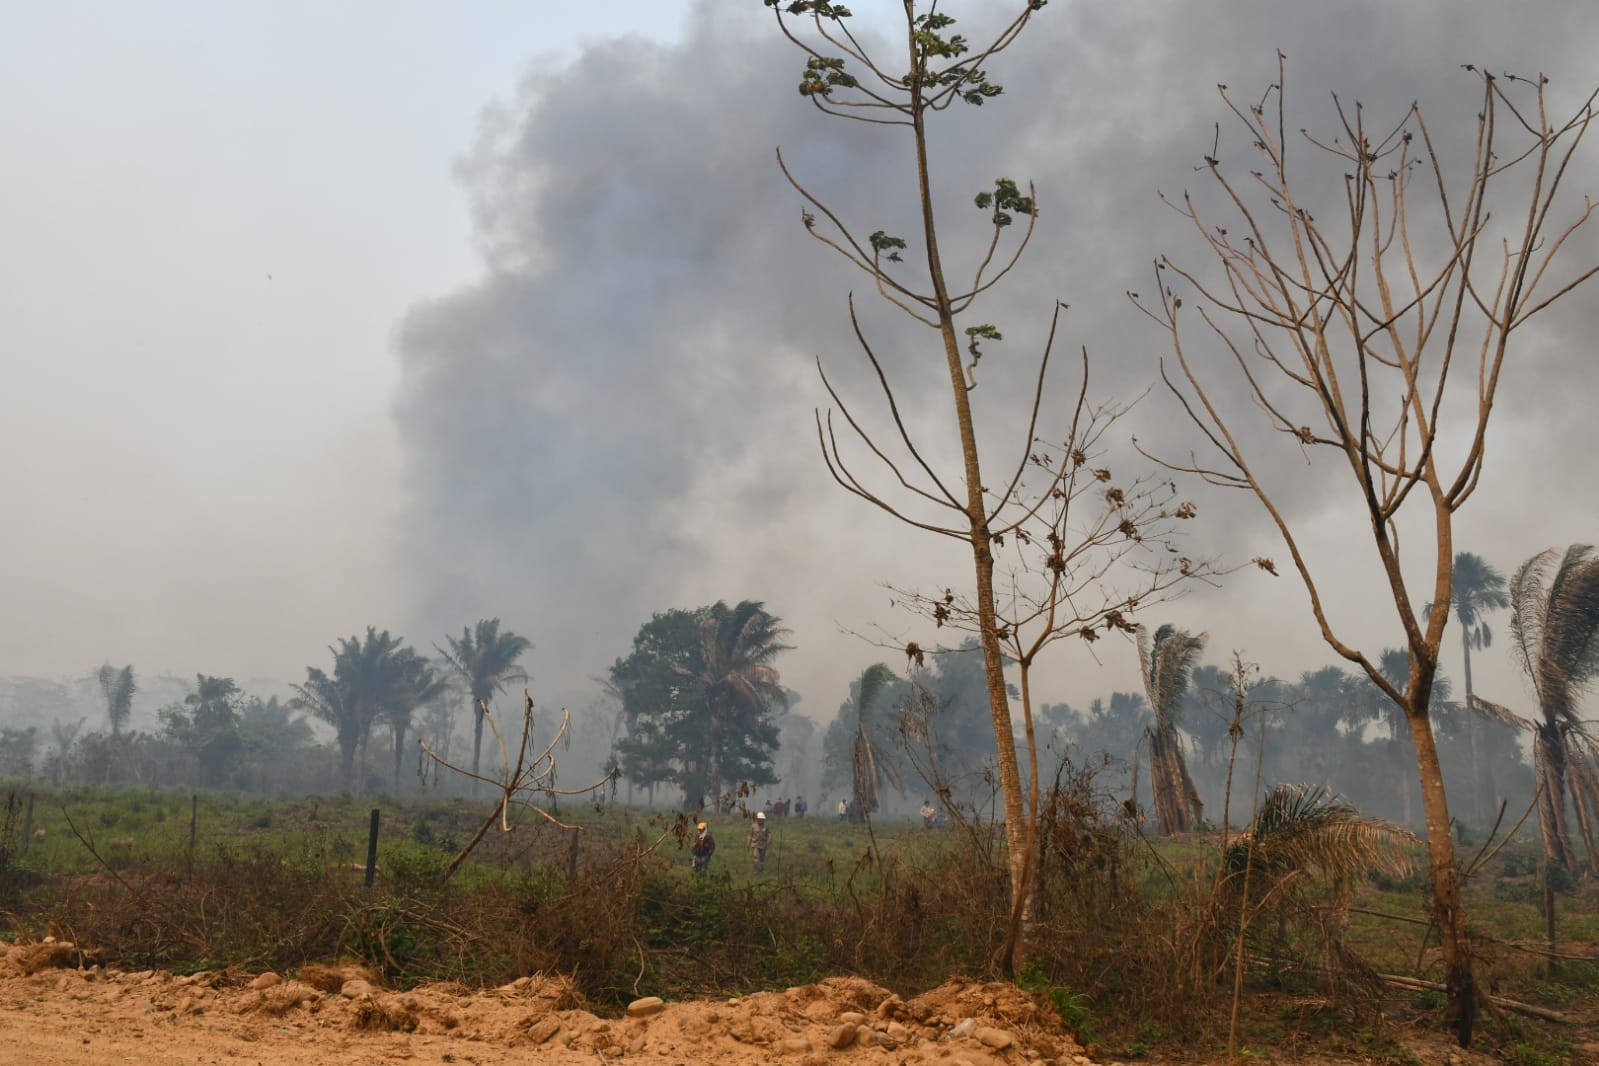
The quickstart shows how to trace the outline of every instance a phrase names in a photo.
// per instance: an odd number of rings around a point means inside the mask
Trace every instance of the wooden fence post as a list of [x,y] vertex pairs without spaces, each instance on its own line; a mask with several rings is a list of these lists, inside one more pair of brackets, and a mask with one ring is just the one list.
[[380,818],[380,810],[374,807],[370,814],[370,821],[369,842],[365,874],[365,884],[368,888],[374,885],[375,879]]

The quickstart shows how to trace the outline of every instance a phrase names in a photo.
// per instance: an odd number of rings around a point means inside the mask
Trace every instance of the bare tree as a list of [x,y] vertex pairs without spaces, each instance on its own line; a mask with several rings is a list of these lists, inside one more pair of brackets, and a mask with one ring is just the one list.
[[[545,806],[545,800],[591,793],[610,781],[614,773],[578,789],[563,789],[556,787],[556,749],[567,735],[571,717],[564,707],[561,720],[548,744],[541,749],[534,746],[534,703],[525,692],[520,738],[511,744],[496,722],[486,700],[479,700],[478,714],[487,725],[499,754],[499,768],[494,777],[450,762],[432,749],[424,739],[418,741],[422,759],[420,770],[424,777],[428,771],[448,770],[476,782],[489,783],[498,793],[497,802],[478,829],[445,869],[441,879],[447,881],[496,824],[505,834],[514,830],[510,812],[516,809],[527,811],[575,835],[582,828],[562,821]],[[474,751],[474,768],[480,753]]]
[[[965,544],[974,571],[969,592],[896,590],[896,600],[936,623],[976,634],[983,656],[1005,821],[1013,917],[1001,964],[1011,970],[1026,960],[1039,796],[1029,672],[1042,650],[1069,635],[1093,641],[1103,630],[1133,630],[1128,615],[1197,570],[1169,544],[1174,525],[1195,513],[1168,479],[1117,479],[1099,458],[1101,437],[1124,409],[1087,403],[1087,352],[1081,388],[1061,430],[1040,435],[1051,349],[1063,304],[1056,305],[1044,349],[1028,377],[1032,408],[998,479],[986,479],[972,403],[985,346],[1004,340],[995,323],[963,324],[974,303],[1016,267],[1038,219],[1034,190],[1004,176],[973,199],[990,229],[972,266],[955,282],[941,255],[928,153],[928,120],[956,103],[980,105],[1003,93],[984,67],[1017,40],[1046,0],[1025,0],[987,43],[977,47],[949,29],[956,21],[933,6],[903,0],[905,62],[881,63],[852,35],[843,6],[808,0],[763,0],[774,9],[780,30],[808,56],[798,91],[824,113],[906,131],[915,161],[909,196],[919,211],[922,265],[905,264],[911,242],[878,229],[863,239],[793,175],[778,152],[778,166],[805,202],[801,219],[810,234],[864,273],[880,296],[939,337],[936,346],[951,402],[950,436],[959,443],[959,466],[942,470],[934,457],[946,440],[916,439],[887,373],[850,301],[851,325],[879,384],[894,440],[876,439],[823,372],[823,381],[844,425],[818,413],[818,436],[829,470],[842,487],[912,527]],[[1030,786],[1025,790],[1004,671],[1008,660],[1017,664]],[[879,464],[876,479],[859,472],[838,438],[840,429]],[[1114,588],[1110,577],[1136,561],[1143,571],[1124,588]],[[913,666],[924,652],[913,642],[904,649]]]
[[[1254,148],[1256,163],[1239,171],[1221,163],[1219,146],[1199,168],[1215,185],[1225,220],[1201,209],[1188,194],[1174,204],[1221,269],[1213,275],[1160,259],[1156,300],[1133,298],[1169,335],[1179,372],[1162,373],[1218,459],[1197,457],[1170,465],[1252,493],[1268,513],[1306,589],[1322,637],[1401,709],[1413,740],[1426,821],[1434,918],[1439,925],[1452,1023],[1462,1046],[1470,1042],[1479,997],[1442,773],[1429,712],[1448,611],[1424,612],[1425,603],[1452,603],[1455,515],[1474,494],[1486,462],[1488,425],[1515,331],[1598,270],[1590,267],[1558,279],[1550,266],[1594,208],[1586,201],[1561,217],[1558,192],[1593,117],[1594,93],[1563,121],[1548,114],[1545,78],[1496,77],[1470,66],[1481,98],[1469,172],[1452,185],[1440,146],[1414,103],[1391,129],[1368,126],[1363,108],[1337,105],[1337,136],[1329,142],[1304,133],[1289,145],[1279,56],[1279,79],[1256,104],[1238,105],[1221,86],[1221,98]],[[1409,656],[1408,675],[1396,684],[1329,614],[1323,591],[1347,571],[1314,564],[1284,500],[1283,460],[1298,455],[1308,464],[1288,476],[1302,485],[1312,478],[1329,500],[1340,483],[1350,505],[1361,508]],[[1343,179],[1332,223],[1317,220],[1312,162],[1320,161]],[[1277,432],[1276,445],[1242,430],[1256,417]],[[1401,529],[1420,532],[1409,556],[1401,553]]]

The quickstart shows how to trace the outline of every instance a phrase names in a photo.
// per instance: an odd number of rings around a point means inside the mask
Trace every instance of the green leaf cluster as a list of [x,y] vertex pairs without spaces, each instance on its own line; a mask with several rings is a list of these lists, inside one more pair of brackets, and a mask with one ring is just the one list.
[[1022,195],[1016,180],[1001,177],[995,180],[994,192],[980,192],[974,199],[975,205],[982,210],[992,210],[992,221],[995,226],[1007,226],[1012,224],[1014,215],[1019,214],[1029,217],[1036,217],[1037,209],[1034,197]]
[[828,3],[823,0],[793,0],[785,5],[779,0],[763,0],[765,6],[772,8],[782,7],[790,15],[812,14],[816,17],[837,20],[850,17],[852,13],[845,5]]
[[844,60],[839,57],[812,56],[807,61],[798,90],[801,96],[829,96],[835,87],[853,87],[858,84],[856,78],[844,69]]
[[901,262],[902,258],[899,254],[900,250],[906,249],[907,245],[903,239],[887,235],[885,231],[879,230],[870,234],[869,241],[874,251],[890,262]]

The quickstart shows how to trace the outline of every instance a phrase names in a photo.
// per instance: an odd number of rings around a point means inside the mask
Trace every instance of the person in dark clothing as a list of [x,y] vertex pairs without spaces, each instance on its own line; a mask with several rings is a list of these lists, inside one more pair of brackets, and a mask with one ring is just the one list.
[[697,826],[697,833],[691,849],[693,871],[698,874],[704,874],[708,872],[709,863],[716,849],[716,843],[713,835],[707,823],[701,821]]

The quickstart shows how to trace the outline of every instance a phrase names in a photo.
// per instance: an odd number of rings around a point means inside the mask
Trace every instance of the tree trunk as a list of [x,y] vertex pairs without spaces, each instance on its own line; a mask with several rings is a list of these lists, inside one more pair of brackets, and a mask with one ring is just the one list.
[[396,794],[400,793],[400,787],[403,759],[403,751],[404,739],[406,730],[404,724],[396,722],[393,728],[394,756],[394,777],[393,781]]
[[[1414,745],[1426,822],[1434,916],[1439,932],[1452,1024],[1460,1046],[1467,1047],[1471,1042],[1479,996],[1473,972],[1470,933],[1462,906],[1459,877],[1444,782],[1438,752],[1428,716],[1405,711]],[[1422,685],[1413,680],[1408,694],[1413,706],[1426,707],[1431,678]]]
[[[1008,866],[1013,909],[1021,909],[1027,894],[1027,825],[1012,721],[1004,677],[1004,661],[994,608],[994,560],[975,429],[952,306],[942,269],[935,222],[927,153],[923,91],[920,83],[911,89],[911,116],[925,248],[961,447],[967,501],[965,511],[969,524],[968,539],[973,558],[979,642],[983,653],[988,694],[997,750],[997,765],[1004,808]],[[1029,953],[1027,944],[1015,945],[1003,967],[1008,972]],[[921,69],[914,39],[909,44],[912,70]]]
[[723,724],[714,704],[710,709],[710,716],[705,787],[716,810],[720,811],[722,804],[721,782],[722,764]]
[[483,703],[474,694],[473,701],[474,737],[472,768],[472,778],[469,791],[472,796],[476,795],[478,783],[476,776],[479,772],[481,751],[485,716]]
[[1564,813],[1565,775],[1564,757],[1557,726],[1546,722],[1537,727],[1535,745],[1536,778],[1543,787],[1538,797],[1539,822],[1546,860],[1570,868],[1570,855]]
[[1202,806],[1181,754],[1179,735],[1170,720],[1158,724],[1148,732],[1151,755],[1151,779],[1152,797],[1160,832],[1167,836],[1188,832],[1197,826],[1198,819],[1202,816]]
[[341,736],[339,740],[340,752],[340,768],[343,790],[346,794],[353,794],[353,778],[357,743],[353,736],[347,737]]
[[1185,816],[1191,829],[1198,830],[1203,824],[1203,805],[1196,786],[1187,768],[1181,747],[1181,739],[1173,729],[1172,754],[1178,770]]
[[1484,724],[1473,710],[1473,685],[1470,650],[1471,644],[1470,631],[1462,622],[1463,678],[1467,712],[1466,717],[1467,735],[1472,776],[1471,805],[1474,826],[1481,829],[1488,826],[1496,806],[1494,784],[1488,758]]
[[1037,742],[1034,725],[1030,680],[1031,656],[1022,656],[1019,663],[1021,700],[1029,763],[1028,794],[1024,858],[1020,882],[1021,890],[1013,893],[1011,922],[1003,952],[1004,965],[1012,973],[1020,972],[1028,964],[1035,931],[1035,898],[1040,875],[1039,841],[1037,832],[1040,808],[1040,791],[1038,775]]

